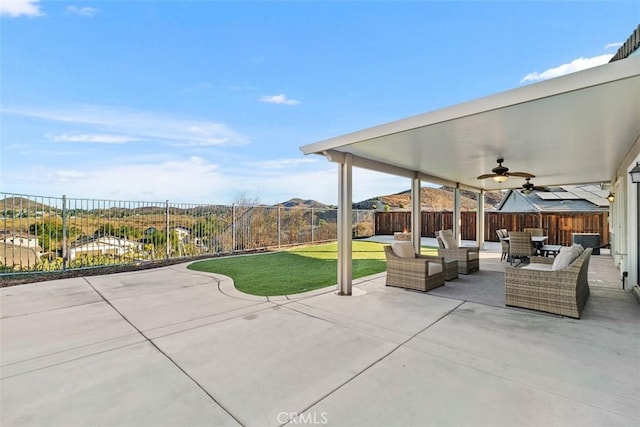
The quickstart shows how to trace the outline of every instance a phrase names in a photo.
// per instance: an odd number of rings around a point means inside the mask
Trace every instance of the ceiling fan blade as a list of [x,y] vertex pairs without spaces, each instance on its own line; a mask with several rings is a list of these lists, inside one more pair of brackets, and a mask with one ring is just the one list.
[[486,174],[478,176],[477,179],[485,179],[494,177],[499,175],[492,173],[490,174]]
[[509,172],[508,175],[511,176],[521,177],[528,178],[533,178],[536,176],[534,175],[529,173],[523,172]]
[[538,187],[536,186],[532,189],[535,191],[545,192],[549,192],[550,191],[549,188],[545,187]]

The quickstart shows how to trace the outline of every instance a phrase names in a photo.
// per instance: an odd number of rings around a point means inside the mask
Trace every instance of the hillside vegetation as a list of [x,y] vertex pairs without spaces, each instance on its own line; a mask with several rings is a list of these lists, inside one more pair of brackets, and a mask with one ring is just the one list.
[[[421,188],[421,210],[426,211],[453,211],[453,193],[452,189],[446,188],[425,188]],[[383,209],[386,204],[391,210],[403,209],[409,210],[411,206],[411,196],[410,191],[405,191],[400,193],[373,198],[354,204],[354,208],[359,209]],[[470,211],[477,210],[477,196],[474,192],[461,191],[461,209],[464,211]],[[485,193],[485,210],[495,210],[502,198],[502,192],[497,191]]]

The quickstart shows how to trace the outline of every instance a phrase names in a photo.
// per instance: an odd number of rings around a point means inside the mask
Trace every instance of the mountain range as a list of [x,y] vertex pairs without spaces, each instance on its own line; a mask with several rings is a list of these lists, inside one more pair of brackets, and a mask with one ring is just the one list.
[[[376,210],[410,210],[411,204],[411,192],[408,190],[399,193],[388,195],[380,196],[353,203],[353,209]],[[424,211],[453,211],[453,189],[445,187],[437,188],[423,187],[421,190],[421,209]],[[285,207],[328,208],[334,206],[325,204],[312,200],[306,200],[295,198],[279,204],[278,205]],[[477,209],[476,195],[472,192],[461,190],[461,209],[468,211]],[[485,210],[492,210],[496,209],[502,199],[503,195],[501,191],[485,192]]]
[[[380,196],[353,203],[353,209],[376,210],[410,210],[411,202],[410,189],[399,193]],[[453,211],[453,190],[445,187],[439,188],[432,188],[426,187],[421,189],[421,202],[423,211]],[[22,197],[10,197],[0,200],[0,209],[15,210],[46,210],[54,207]],[[337,206],[325,204],[312,199],[291,198],[293,199],[274,205],[289,208],[308,208],[321,209],[333,208]],[[485,210],[495,210],[502,199],[502,191],[485,192]],[[477,204],[474,193],[462,190],[461,195],[461,202],[462,210],[477,210]],[[147,210],[155,211],[165,209],[164,206],[137,207],[137,213],[142,213]],[[126,211],[129,209],[111,206],[110,210]]]

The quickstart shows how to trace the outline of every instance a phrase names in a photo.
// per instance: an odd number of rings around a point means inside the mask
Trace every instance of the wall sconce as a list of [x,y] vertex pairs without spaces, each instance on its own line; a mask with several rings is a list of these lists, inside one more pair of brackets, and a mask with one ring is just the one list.
[[610,192],[608,196],[607,195],[607,200],[611,203],[613,203],[615,199],[615,193]]
[[628,173],[631,175],[631,179],[633,183],[637,184],[640,183],[640,163],[637,162],[636,166]]

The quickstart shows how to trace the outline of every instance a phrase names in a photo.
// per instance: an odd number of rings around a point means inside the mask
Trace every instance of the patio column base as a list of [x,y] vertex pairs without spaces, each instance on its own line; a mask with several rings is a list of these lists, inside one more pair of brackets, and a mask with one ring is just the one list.
[[640,286],[636,285],[632,287],[632,293],[636,299],[639,304],[640,304]]

